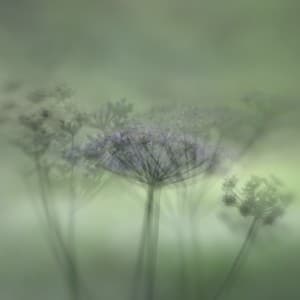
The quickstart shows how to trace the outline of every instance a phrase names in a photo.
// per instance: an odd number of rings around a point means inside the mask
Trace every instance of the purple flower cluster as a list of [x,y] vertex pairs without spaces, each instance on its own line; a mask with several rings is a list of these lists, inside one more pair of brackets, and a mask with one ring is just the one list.
[[195,139],[190,136],[151,126],[136,125],[113,133],[104,137],[101,136],[91,139],[84,149],[84,155],[86,159],[98,166],[117,174],[133,178],[139,182],[154,186],[159,186],[171,184],[183,181],[193,176],[208,170],[218,162],[218,151],[213,146]]

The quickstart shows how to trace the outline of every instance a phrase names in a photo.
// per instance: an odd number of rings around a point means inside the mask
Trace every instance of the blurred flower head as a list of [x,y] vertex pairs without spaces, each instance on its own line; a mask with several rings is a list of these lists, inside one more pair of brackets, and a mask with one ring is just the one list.
[[128,102],[125,98],[115,102],[108,102],[100,109],[94,113],[90,114],[89,119],[89,125],[95,128],[106,131],[115,130],[124,126],[128,122],[131,115],[133,111],[133,104]]
[[114,173],[133,178],[139,182],[155,186],[159,186],[166,185],[183,181],[200,173],[204,173],[213,165],[219,163],[217,153],[213,146],[189,136],[168,130],[147,125],[138,124],[121,130],[116,131],[109,135],[93,138],[89,141],[84,150],[84,155],[86,159]]
[[270,225],[278,218],[284,214],[285,209],[292,199],[292,195],[286,192],[282,183],[277,177],[272,176],[268,178],[253,176],[247,181],[244,184],[240,191],[238,188],[238,178],[234,176],[225,180],[223,184],[223,189],[224,193],[223,198],[225,205],[237,207],[241,215],[245,217],[251,216],[262,221],[263,224]]

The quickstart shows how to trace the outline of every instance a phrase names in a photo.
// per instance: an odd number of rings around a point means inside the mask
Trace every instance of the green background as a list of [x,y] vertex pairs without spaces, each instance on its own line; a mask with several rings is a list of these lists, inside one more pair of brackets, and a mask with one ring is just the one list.
[[[256,91],[261,91],[272,96],[279,116],[264,138],[235,165],[237,173],[246,176],[253,174],[262,175],[277,174],[295,195],[295,199],[284,217],[275,225],[260,232],[229,299],[296,299],[300,297],[299,277],[300,273],[299,250],[299,182],[300,74],[299,1],[286,0],[170,1],[163,0],[143,1],[132,0],[82,1],[55,0],[51,1],[15,0],[0,0],[0,81],[17,80],[24,81],[28,90],[64,82],[76,90],[75,99],[83,108],[91,108],[106,101],[126,98],[135,104],[138,111],[156,104],[234,105],[239,99]],[[224,275],[246,232],[248,222],[241,219],[236,212],[223,207],[220,198],[220,180],[212,177],[206,197],[200,197],[204,185],[199,177],[195,183],[188,186],[187,194],[183,194],[181,189],[167,189],[161,194],[163,205],[158,270],[157,299],[182,299],[181,290],[178,236],[180,229],[184,230],[189,284],[201,286],[206,300],[210,299]],[[24,183],[21,171],[27,164],[17,150],[10,148],[1,137],[0,156],[0,298],[4,300],[33,299],[66,299],[63,281],[47,247],[34,207],[34,188],[28,188]],[[119,178],[114,178],[103,189],[97,198],[78,212],[78,227],[81,267],[88,283],[97,299],[114,300],[126,298],[129,289],[145,195],[144,189]],[[181,204],[182,199],[199,201],[197,231],[200,251],[197,263],[192,254],[190,235]],[[21,97],[8,95],[2,92],[1,101],[24,101]],[[4,134],[10,135],[9,127]]]

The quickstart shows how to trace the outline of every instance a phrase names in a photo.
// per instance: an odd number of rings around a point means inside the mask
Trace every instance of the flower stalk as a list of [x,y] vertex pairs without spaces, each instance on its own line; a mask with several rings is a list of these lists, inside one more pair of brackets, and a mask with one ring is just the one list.
[[228,294],[232,287],[234,280],[237,276],[240,270],[242,260],[246,258],[250,247],[258,232],[260,225],[272,225],[277,219],[283,215],[287,206],[292,199],[290,194],[284,191],[282,182],[277,178],[273,176],[268,178],[253,176],[245,183],[241,191],[237,188],[238,183],[238,179],[234,176],[226,179],[223,185],[223,189],[224,193],[223,198],[225,205],[238,208],[240,214],[244,217],[251,217],[252,221],[242,245],[220,287],[218,288],[213,300],[218,300],[227,292]]

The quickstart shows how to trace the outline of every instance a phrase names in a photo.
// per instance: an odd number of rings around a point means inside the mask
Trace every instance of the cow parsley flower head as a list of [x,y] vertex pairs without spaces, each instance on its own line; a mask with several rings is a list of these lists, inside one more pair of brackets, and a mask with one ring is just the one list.
[[139,182],[154,186],[162,186],[183,181],[197,174],[204,172],[213,166],[218,163],[218,151],[211,145],[200,140],[196,140],[191,136],[152,126],[139,124],[116,131],[111,134],[104,137],[100,136],[91,139],[85,148],[84,153],[86,159],[114,173],[132,178]]
[[42,110],[36,110],[38,111],[22,113],[18,116],[16,126],[17,124],[18,137],[11,138],[9,141],[14,145],[21,149],[26,155],[31,156],[40,156],[44,154],[48,149],[52,141],[55,134],[52,129],[48,126],[47,119],[43,114],[45,112]]
[[291,195],[285,192],[283,185],[276,177],[272,176],[268,178],[253,176],[244,184],[241,190],[238,190],[237,186],[238,182],[237,178],[234,176],[226,179],[223,185],[223,189],[224,193],[223,198],[223,202],[228,206],[233,206],[237,207],[241,215],[245,217],[252,217],[262,221],[263,224],[270,225],[274,223],[279,217],[283,215],[286,207],[291,200]]

